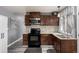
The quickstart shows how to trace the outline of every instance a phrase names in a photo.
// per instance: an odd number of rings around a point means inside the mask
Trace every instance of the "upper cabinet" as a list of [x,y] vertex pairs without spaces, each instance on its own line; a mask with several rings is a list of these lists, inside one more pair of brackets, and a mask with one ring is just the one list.
[[50,19],[50,23],[49,24],[54,26],[58,26],[59,24],[59,18],[56,16],[51,16]]
[[30,17],[33,18],[40,18],[40,12],[30,12]]
[[47,17],[46,15],[41,15],[41,25],[46,25]]
[[47,15],[41,15],[41,25],[47,25],[58,26],[59,24],[59,20],[57,16]]
[[[59,24],[59,17],[58,19],[57,15],[41,15],[40,12],[29,12],[29,15],[25,15],[25,24],[26,26],[31,25],[31,23],[37,24],[36,23],[36,22],[40,24],[38,25],[44,26],[42,25],[47,26],[58,26]],[[38,17],[40,19],[41,20],[37,21]],[[32,18],[32,22],[31,20]]]
[[26,26],[30,25],[30,15],[25,15],[25,24]]

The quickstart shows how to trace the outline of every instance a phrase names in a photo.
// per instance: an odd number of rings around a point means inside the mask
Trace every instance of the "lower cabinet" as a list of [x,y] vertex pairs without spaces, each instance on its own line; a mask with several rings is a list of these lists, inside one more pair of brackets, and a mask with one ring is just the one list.
[[[63,40],[65,39],[60,39],[55,36],[51,34],[41,34],[41,45],[53,45],[57,53],[76,53],[77,51],[77,40],[73,39],[74,40],[70,39],[67,39]],[[28,34],[23,34],[23,45],[28,45]]]
[[[52,45],[53,44],[52,40],[52,36],[49,34],[41,34],[40,38],[41,36],[40,41],[41,39],[41,45]],[[23,45],[28,45],[28,34],[23,34]]]
[[23,45],[28,45],[28,34],[23,34]]
[[52,45],[52,36],[49,34],[41,34],[41,45]]
[[74,40],[70,39],[65,40],[67,39],[64,40],[63,38],[63,40],[56,37],[54,37],[54,47],[57,53],[76,53],[77,51],[77,40],[73,39]]
[[41,45],[47,45],[48,44],[47,37],[49,35],[43,34],[41,34]]
[[55,47],[56,51],[56,52],[60,53],[61,45],[60,44],[60,40],[56,40],[56,49]]
[[61,51],[59,52],[64,53],[76,53],[77,51],[77,41],[75,40],[61,40],[61,45],[60,43],[61,47]]

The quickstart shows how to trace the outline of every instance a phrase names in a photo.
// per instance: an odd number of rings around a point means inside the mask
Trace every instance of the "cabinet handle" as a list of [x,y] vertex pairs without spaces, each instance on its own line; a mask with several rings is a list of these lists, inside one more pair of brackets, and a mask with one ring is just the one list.
[[4,33],[1,33],[1,39],[4,39]]

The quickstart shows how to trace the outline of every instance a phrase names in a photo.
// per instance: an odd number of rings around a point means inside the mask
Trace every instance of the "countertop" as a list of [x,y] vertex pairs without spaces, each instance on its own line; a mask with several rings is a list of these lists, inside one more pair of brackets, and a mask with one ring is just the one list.
[[66,36],[60,33],[53,33],[51,34],[62,40],[76,40],[78,39],[68,36]]
[[[50,34],[62,40],[77,40],[77,38],[69,37],[71,36],[63,35],[62,33],[54,32],[52,33],[39,33],[42,34]],[[28,34],[28,33],[27,32],[27,34]]]

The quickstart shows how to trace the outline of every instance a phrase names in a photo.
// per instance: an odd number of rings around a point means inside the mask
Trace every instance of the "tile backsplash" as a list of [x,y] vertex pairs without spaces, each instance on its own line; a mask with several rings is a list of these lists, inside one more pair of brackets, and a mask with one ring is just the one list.
[[30,33],[30,29],[33,28],[40,28],[41,32],[41,34],[52,34],[53,32],[57,32],[58,30],[58,26],[43,26],[37,25],[33,25],[31,26],[26,26],[26,28],[24,32],[24,34],[26,34]]

